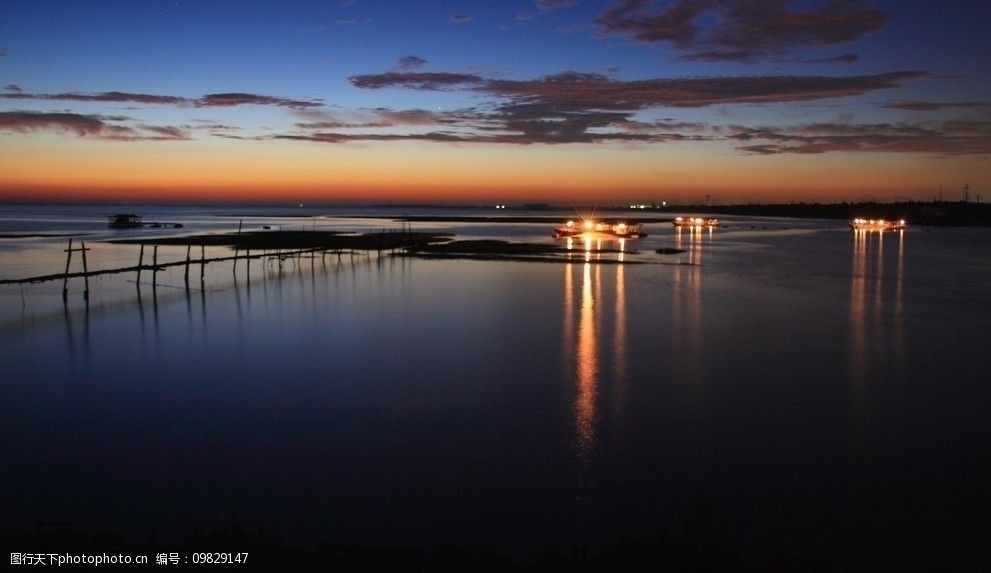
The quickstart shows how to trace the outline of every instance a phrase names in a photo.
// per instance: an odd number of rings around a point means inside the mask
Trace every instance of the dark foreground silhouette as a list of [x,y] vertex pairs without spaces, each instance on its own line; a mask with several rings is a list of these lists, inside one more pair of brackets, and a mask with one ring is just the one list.
[[[623,537],[594,550],[579,543],[563,549],[546,550],[527,562],[516,560],[480,547],[441,544],[430,548],[346,545],[327,542],[313,549],[302,548],[264,531],[250,532],[236,525],[215,528],[207,532],[196,531],[177,544],[160,544],[152,532],[142,541],[110,532],[86,533],[68,523],[42,523],[30,532],[0,534],[0,550],[5,561],[9,553],[31,554],[146,555],[150,566],[156,566],[156,556],[173,554],[191,560],[193,554],[213,553],[248,554],[245,563],[225,564],[226,570],[245,571],[423,572],[438,571],[521,572],[540,571],[563,572],[638,571],[706,572],[711,571],[782,572],[883,571],[988,571],[988,550],[966,555],[945,553],[927,562],[914,561],[899,555],[870,555],[861,560],[838,559],[809,555],[759,555],[711,527],[706,512],[698,512],[676,532],[662,532],[642,537]],[[204,567],[187,561],[182,567]],[[115,564],[103,565],[114,571]]]

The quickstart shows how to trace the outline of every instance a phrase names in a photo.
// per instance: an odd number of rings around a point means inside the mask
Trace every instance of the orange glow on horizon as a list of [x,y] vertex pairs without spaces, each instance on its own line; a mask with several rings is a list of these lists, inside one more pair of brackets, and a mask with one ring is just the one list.
[[664,147],[497,145],[456,146],[437,144],[328,145],[282,142],[189,141],[157,143],[91,141],[53,136],[31,137],[15,136],[0,140],[0,200],[79,201],[413,202],[428,201],[452,203],[525,202],[624,204],[629,200],[666,200],[670,202],[699,203],[709,194],[714,203],[769,201],[811,201],[860,200],[866,196],[932,199],[932,190],[944,181],[967,178],[973,183],[989,178],[976,164],[951,158],[940,161],[917,158],[910,162],[890,154],[755,157],[715,150],[700,144],[688,150]]

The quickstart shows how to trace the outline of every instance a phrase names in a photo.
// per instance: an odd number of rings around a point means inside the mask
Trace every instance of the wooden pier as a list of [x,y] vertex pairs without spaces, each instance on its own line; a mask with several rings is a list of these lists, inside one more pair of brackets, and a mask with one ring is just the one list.
[[[205,282],[205,269],[208,264],[231,262],[236,277],[237,261],[245,261],[246,273],[250,275],[250,261],[256,259],[276,259],[281,265],[285,260],[299,259],[305,255],[320,256],[365,253],[372,251],[394,250],[449,240],[447,235],[404,232],[372,233],[361,235],[319,232],[298,232],[242,233],[240,228],[237,233],[225,235],[209,235],[155,238],[140,240],[113,241],[119,244],[136,244],[140,246],[136,265],[105,269],[89,270],[86,253],[91,250],[82,242],[75,248],[71,237],[68,242],[66,262],[64,272],[16,279],[1,279],[0,285],[40,283],[63,280],[63,299],[67,299],[69,279],[84,278],[84,298],[89,301],[89,277],[129,273],[136,273],[136,283],[140,288],[142,271],[152,272],[152,286],[157,285],[157,272],[182,265],[185,285],[189,287],[190,266],[200,266],[200,283]],[[159,262],[158,250],[161,245],[186,246],[185,258],[175,261]],[[207,245],[215,247],[228,247],[234,249],[233,255],[206,258]],[[72,253],[81,253],[83,271],[71,271]],[[145,262],[145,246],[152,247],[151,264]],[[193,246],[200,246],[199,259],[193,259]]]

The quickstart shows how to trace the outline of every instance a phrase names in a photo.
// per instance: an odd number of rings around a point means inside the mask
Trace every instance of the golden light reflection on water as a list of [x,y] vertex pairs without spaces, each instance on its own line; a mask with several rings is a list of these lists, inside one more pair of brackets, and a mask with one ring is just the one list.
[[[564,281],[564,297],[563,346],[566,370],[573,373],[575,392],[572,406],[575,426],[576,453],[584,472],[589,471],[597,448],[597,427],[600,417],[600,401],[609,397],[615,414],[622,415],[627,364],[627,304],[625,267],[621,264],[608,266],[595,263],[603,254],[591,252],[602,249],[601,241],[583,240],[585,260],[565,264]],[[609,381],[609,396],[602,396],[602,385]],[[614,268],[614,290],[607,287]],[[576,268],[581,265],[581,277],[575,277]],[[604,310],[611,307],[614,312],[608,317]],[[620,250],[625,249],[625,241],[620,241]],[[581,286],[575,284],[577,278]],[[609,334],[613,338],[610,345]]]
[[[900,363],[902,336],[902,295],[903,291],[905,231],[896,231],[897,237],[892,237],[889,233],[855,230],[853,238],[849,321],[850,361],[852,378],[861,391],[872,367],[881,367],[873,362],[872,357],[889,355],[895,358],[894,363]],[[893,278],[886,278],[884,252],[887,242],[889,250],[895,248],[895,272]],[[893,293],[890,300],[885,297],[886,292]],[[889,246],[892,241],[898,244],[894,247]],[[891,321],[885,320],[890,313]]]
[[577,362],[577,390],[574,407],[579,450],[579,455],[586,460],[591,457],[594,448],[596,404],[599,368],[595,304],[593,295],[592,270],[590,263],[584,263],[583,271],[578,331]]
[[[698,365],[697,358],[701,350],[702,324],[702,305],[701,298],[702,276],[702,261],[705,244],[712,241],[712,228],[689,227],[685,230],[676,227],[675,248],[687,251],[687,259],[686,264],[675,266],[673,274],[672,313],[671,317],[672,339],[678,353],[689,358],[685,363],[692,370],[686,374],[693,374]],[[682,232],[687,233],[687,237],[683,237]]]

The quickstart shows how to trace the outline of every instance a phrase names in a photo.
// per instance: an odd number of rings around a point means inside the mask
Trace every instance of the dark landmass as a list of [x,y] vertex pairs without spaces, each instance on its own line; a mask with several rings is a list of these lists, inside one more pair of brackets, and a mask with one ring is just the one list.
[[[578,214],[557,216],[407,216],[346,215],[336,216],[334,218],[383,219],[397,221],[431,223],[455,222],[462,223],[538,223],[550,225],[559,225],[569,218],[574,219],[580,219]],[[673,217],[618,217],[614,216],[606,217],[595,216],[595,221],[612,224],[623,222],[630,224],[637,223],[660,223],[673,221]]]
[[412,247],[421,247],[451,240],[451,235],[435,233],[395,232],[386,232],[359,234],[351,234],[329,231],[252,231],[239,233],[208,234],[153,238],[140,238],[112,240],[107,242],[122,244],[169,245],[192,246],[227,246],[240,250],[293,249],[358,250],[388,250]]
[[636,212],[679,213],[779,217],[833,219],[849,220],[855,218],[866,218],[905,219],[910,226],[991,226],[991,204],[963,202],[902,202],[892,203],[860,202],[827,204],[815,203],[764,204],[671,206],[637,209]]
[[[499,240],[461,240],[447,242],[413,246],[396,255],[403,256],[434,259],[456,259],[567,263],[577,261],[570,255],[601,254],[639,254],[635,251],[623,251],[616,249],[570,250],[556,245],[536,243],[517,243]],[[588,261],[600,264],[640,264],[640,261],[621,261],[614,259],[599,259]]]
[[444,253],[412,252],[408,251],[394,254],[393,256],[421,258],[423,259],[468,260],[495,261],[531,262],[554,263],[583,263],[613,265],[633,265],[644,264],[643,261],[620,261],[616,259],[593,259],[586,261],[582,258],[575,257],[553,256],[508,255],[496,254]]
[[4,234],[0,232],[0,239],[34,238],[39,238],[52,237],[56,238],[61,237],[67,237],[86,236],[90,233],[55,233],[51,234],[41,233],[25,233],[27,234],[10,233]]
[[574,249],[570,250],[564,247],[552,244],[532,243],[517,243],[501,240],[455,240],[450,242],[428,244],[411,247],[410,251],[430,253],[487,254],[516,255],[529,255],[582,253],[589,252],[594,254],[599,253],[614,253],[639,254],[635,251],[622,251],[618,249],[595,249],[588,251],[581,249]]

